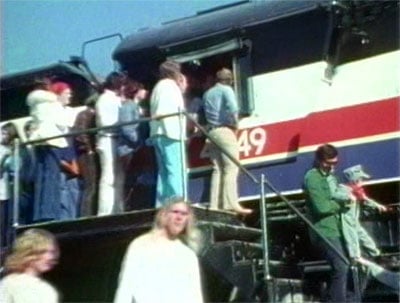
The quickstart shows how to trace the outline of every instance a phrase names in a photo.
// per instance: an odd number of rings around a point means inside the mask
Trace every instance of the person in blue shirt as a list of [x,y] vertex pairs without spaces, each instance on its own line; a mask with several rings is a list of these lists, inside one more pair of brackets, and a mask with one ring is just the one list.
[[[133,209],[139,205],[135,205],[140,197],[133,195],[134,190],[136,186],[143,179],[144,175],[143,163],[139,163],[138,155],[140,150],[144,147],[149,131],[149,127],[148,122],[138,122],[144,115],[141,103],[148,98],[148,92],[142,84],[132,79],[127,79],[122,92],[123,98],[123,102],[119,110],[119,123],[125,123],[119,129],[118,144],[117,148],[119,167],[120,169],[117,177],[123,189],[124,211],[128,211]],[[131,124],[125,124],[131,122]]]
[[210,209],[218,209],[231,210],[240,214],[248,214],[252,212],[250,209],[243,208],[238,201],[238,195],[237,180],[239,172],[239,167],[225,154],[227,153],[239,162],[239,146],[236,135],[238,126],[238,107],[236,97],[232,87],[233,75],[229,69],[223,68],[216,73],[217,83],[205,92],[203,97],[204,101],[204,108],[209,135],[216,144],[210,143],[209,146],[210,158],[213,164],[213,170],[211,179],[210,204]]

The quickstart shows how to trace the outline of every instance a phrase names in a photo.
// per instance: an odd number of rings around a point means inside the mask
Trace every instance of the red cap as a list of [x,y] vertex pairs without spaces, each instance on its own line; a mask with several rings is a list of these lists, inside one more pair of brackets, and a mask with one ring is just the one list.
[[50,88],[51,91],[56,94],[59,95],[64,91],[67,89],[71,89],[70,85],[64,82],[56,82],[52,84]]

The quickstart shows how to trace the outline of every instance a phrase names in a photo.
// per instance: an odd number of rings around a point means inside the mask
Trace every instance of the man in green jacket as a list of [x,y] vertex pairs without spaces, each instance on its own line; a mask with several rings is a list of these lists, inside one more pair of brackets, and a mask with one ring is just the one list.
[[[341,255],[347,257],[347,251],[344,240],[341,221],[341,213],[346,211],[350,201],[344,201],[333,198],[330,188],[330,184],[334,183],[338,184],[338,180],[334,174],[334,168],[338,161],[338,152],[336,148],[328,143],[319,147],[316,151],[314,168],[310,169],[305,175],[304,180],[304,185],[306,196],[306,202],[307,210],[314,225],[317,231],[331,243]],[[332,267],[331,277],[331,281],[329,289],[330,302],[345,302],[349,300],[348,284],[350,267],[343,258],[314,232],[311,232],[311,240],[322,253]]]

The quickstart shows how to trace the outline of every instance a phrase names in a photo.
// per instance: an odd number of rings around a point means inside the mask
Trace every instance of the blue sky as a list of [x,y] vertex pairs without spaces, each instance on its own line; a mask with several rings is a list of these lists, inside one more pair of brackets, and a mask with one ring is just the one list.
[[[18,72],[54,63],[63,60],[68,60],[71,55],[80,55],[83,42],[100,37],[116,33],[126,36],[141,28],[158,26],[163,22],[193,15],[198,11],[225,4],[237,2],[237,0],[98,0],[1,0],[1,75]],[[111,53],[120,40],[116,37],[111,39],[89,44],[85,50],[85,56],[94,72],[104,77],[113,68],[113,63],[111,59]]]

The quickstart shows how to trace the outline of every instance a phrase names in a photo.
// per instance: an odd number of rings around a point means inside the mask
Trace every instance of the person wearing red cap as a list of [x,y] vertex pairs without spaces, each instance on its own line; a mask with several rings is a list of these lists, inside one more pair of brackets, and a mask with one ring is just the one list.
[[72,127],[74,123],[75,117],[73,110],[69,105],[70,105],[72,96],[72,90],[69,84],[68,84],[64,82],[54,82],[50,87],[50,91],[51,91],[57,95],[57,98],[59,102],[64,109],[63,118],[62,124],[66,127]]
[[[63,126],[63,122],[60,118],[60,114],[62,111],[62,106],[58,101],[57,96],[51,89],[51,83],[49,79],[44,79],[39,82],[39,79],[35,88],[27,95],[27,104],[30,109],[30,115],[35,126],[34,130],[28,139],[33,140],[56,136],[62,134],[61,129]],[[67,145],[65,138],[57,138],[55,139],[48,140],[38,143],[41,145],[48,145],[56,147],[66,147]]]
[[[71,89],[70,85],[64,82],[56,82],[52,84],[51,83],[50,90],[53,92],[58,95],[62,95],[63,94],[70,98],[71,94]],[[67,100],[65,99],[67,104],[69,104],[69,100]]]
[[27,95],[27,103],[30,108],[30,114],[34,128],[28,139],[31,140],[41,140],[34,143],[35,162],[34,187],[33,221],[36,222],[61,219],[61,191],[59,186],[61,177],[61,169],[58,154],[61,149],[68,146],[66,138],[62,137],[51,139],[46,138],[62,135],[63,122],[62,115],[63,111],[62,106],[58,101],[57,95],[50,90],[51,86],[51,82],[47,79],[39,79],[34,89]]
[[[79,168],[77,162],[77,157],[73,142],[73,137],[66,137],[68,146],[60,149],[58,155],[61,168],[61,180],[60,184],[61,190],[61,206],[60,219],[73,219],[78,217],[79,199],[81,190],[79,184]],[[73,113],[73,109],[69,106],[72,95],[71,86],[64,82],[59,81],[52,84],[51,83],[50,90],[57,95],[57,99],[63,109],[60,116],[61,124],[60,129],[64,134],[68,134],[74,123],[75,116]]]

